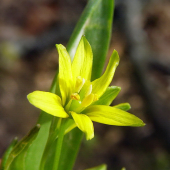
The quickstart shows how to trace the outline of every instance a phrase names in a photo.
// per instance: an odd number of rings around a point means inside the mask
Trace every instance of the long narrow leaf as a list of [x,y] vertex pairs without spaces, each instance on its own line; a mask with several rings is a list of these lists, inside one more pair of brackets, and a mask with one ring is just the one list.
[[[28,149],[27,154],[27,156],[25,160],[25,170],[39,170],[40,165],[42,156],[44,151],[49,134],[49,130],[51,125],[51,122],[53,118],[54,117],[42,111],[40,115],[39,119],[37,123],[41,125],[41,127],[38,134],[36,138],[32,144]],[[50,91],[51,92],[55,93],[56,92],[57,80],[57,73],[53,81]]]
[[0,167],[0,170],[4,170],[5,166],[10,155],[13,149],[16,145],[18,142],[18,138],[14,138],[14,140],[13,140],[8,148],[4,154],[2,160]]
[[28,135],[21,140],[18,144],[16,144],[12,151],[11,151],[7,161],[6,162],[4,169],[5,170],[16,170],[20,169],[25,170],[25,162],[24,160],[26,156],[28,148],[29,148],[36,137],[40,128],[40,125],[39,124],[33,128]]
[[93,80],[101,76],[102,71],[104,66],[105,60],[107,54],[111,36],[112,26],[113,16],[114,4],[114,0],[89,0],[89,2],[86,7],[77,25],[76,26],[74,31],[68,44],[67,48],[72,59],[73,59],[76,49],[72,47],[77,47],[82,35],[85,35],[87,39],[90,43],[91,44],[94,56],[93,66],[92,79]]

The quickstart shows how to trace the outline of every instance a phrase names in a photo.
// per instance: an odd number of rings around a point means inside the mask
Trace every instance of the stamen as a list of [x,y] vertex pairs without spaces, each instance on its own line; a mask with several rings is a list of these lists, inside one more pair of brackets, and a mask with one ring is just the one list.
[[95,94],[94,95],[93,101],[95,101],[99,100],[98,96],[99,95]]
[[80,97],[78,93],[72,93],[71,95],[71,99],[76,100],[80,100]]
[[80,76],[79,75],[76,79],[75,91],[78,93],[79,93],[83,86],[85,82],[85,79]]
[[92,93],[90,94],[86,97],[84,98],[82,102],[81,107],[86,107],[90,105],[94,100],[94,94]]
[[86,97],[91,94],[92,90],[92,84],[90,84],[85,95],[85,97]]

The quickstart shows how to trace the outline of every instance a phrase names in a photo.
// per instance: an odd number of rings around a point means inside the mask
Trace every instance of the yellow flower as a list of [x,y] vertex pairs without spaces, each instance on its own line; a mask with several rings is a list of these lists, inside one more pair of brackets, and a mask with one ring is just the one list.
[[91,82],[91,75],[93,56],[91,47],[89,43],[84,36],[81,39],[76,52],[73,62],[72,63],[68,53],[65,47],[62,44],[56,45],[59,55],[59,84],[60,94],[57,95],[49,92],[37,91],[32,92],[27,96],[30,103],[51,115],[63,118],[72,118],[78,128],[86,134],[86,139],[88,140],[94,138],[94,130],[92,121],[110,125],[125,126],[144,126],[143,121],[131,114],[125,111],[121,110],[123,105],[118,105],[114,107],[109,106],[120,90],[120,88],[115,86],[108,87],[111,82],[116,68],[119,62],[119,58],[118,53],[114,50],[111,56],[107,67],[103,75],[99,78]]

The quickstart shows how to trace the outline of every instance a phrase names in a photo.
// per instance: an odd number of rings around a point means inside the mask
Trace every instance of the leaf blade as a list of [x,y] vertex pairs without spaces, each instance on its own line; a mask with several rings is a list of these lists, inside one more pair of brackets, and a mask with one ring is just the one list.
[[26,169],[23,167],[25,167],[25,163],[24,158],[25,160],[25,156],[27,153],[27,149],[32,143],[35,139],[37,135],[40,128],[40,125],[38,124],[29,132],[30,133],[26,136],[17,144],[15,146],[11,152],[5,165],[5,166],[4,170],[11,170],[24,169],[22,170]]

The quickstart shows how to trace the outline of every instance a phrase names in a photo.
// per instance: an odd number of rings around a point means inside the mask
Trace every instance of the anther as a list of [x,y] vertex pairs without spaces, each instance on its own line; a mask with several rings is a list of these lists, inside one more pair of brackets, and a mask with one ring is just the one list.
[[85,95],[85,97],[91,94],[92,90],[92,84],[90,84]]
[[95,101],[99,100],[98,96],[99,95],[95,94],[94,95],[93,101]]
[[71,95],[71,99],[74,100],[80,100],[80,97],[78,93],[72,93]]
[[76,79],[75,91],[78,93],[79,93],[83,86],[85,82],[85,79],[80,76],[79,75]]
[[86,107],[90,105],[94,100],[94,94],[90,93],[92,94],[90,94],[86,97],[84,98],[82,102],[81,107]]

